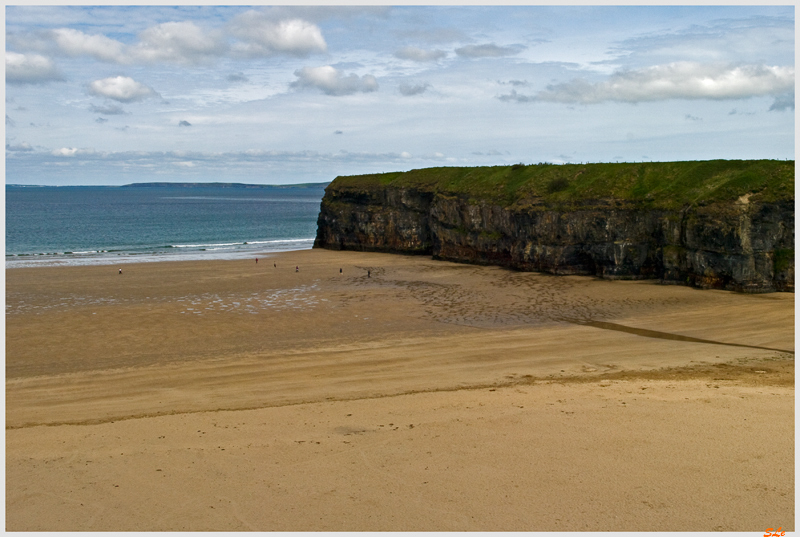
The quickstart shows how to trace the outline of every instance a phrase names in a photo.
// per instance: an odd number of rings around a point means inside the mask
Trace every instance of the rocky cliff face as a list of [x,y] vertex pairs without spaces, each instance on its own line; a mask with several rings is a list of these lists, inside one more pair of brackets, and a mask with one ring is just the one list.
[[629,200],[601,199],[583,200],[565,207],[537,200],[506,206],[439,189],[371,185],[367,187],[331,183],[322,202],[315,248],[423,254],[451,261],[504,266],[520,270],[628,279],[651,278],[671,283],[748,292],[794,291],[794,200],[764,202],[748,194],[733,201],[717,202],[674,210],[648,208],[645,204]]

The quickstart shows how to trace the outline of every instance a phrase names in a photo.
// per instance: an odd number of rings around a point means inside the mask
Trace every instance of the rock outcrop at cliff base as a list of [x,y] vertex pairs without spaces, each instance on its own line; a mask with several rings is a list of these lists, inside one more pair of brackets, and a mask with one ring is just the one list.
[[315,247],[334,249],[433,255],[437,259],[503,266],[520,270],[626,279],[649,278],[663,282],[747,292],[794,291],[794,161],[707,161],[666,163],[508,166],[483,168],[435,168],[399,173],[339,177],[327,187],[321,206]]

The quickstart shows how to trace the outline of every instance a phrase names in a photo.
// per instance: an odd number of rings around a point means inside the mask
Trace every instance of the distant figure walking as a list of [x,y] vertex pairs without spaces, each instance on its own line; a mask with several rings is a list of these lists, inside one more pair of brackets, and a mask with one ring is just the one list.
[[342,269],[341,267],[339,272],[340,272],[341,275],[342,273]]
[[368,278],[370,278],[371,277],[370,272],[370,270],[368,270]]
[[255,258],[255,263],[258,264],[258,258]]
[[120,267],[119,269],[119,273],[121,276],[122,272],[122,270]]
[[299,266],[296,266],[296,272],[299,272]]
[[275,269],[277,266],[275,262],[274,265]]

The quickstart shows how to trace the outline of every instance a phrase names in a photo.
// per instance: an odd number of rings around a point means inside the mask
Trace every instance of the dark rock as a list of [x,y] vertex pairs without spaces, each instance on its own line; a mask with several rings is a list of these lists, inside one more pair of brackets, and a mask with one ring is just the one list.
[[431,255],[438,259],[470,263],[498,265],[520,270],[626,279],[658,279],[664,282],[745,292],[794,291],[794,199],[767,202],[745,195],[736,200],[686,206],[680,210],[654,209],[643,203],[612,199],[586,200],[568,207],[555,207],[532,198],[523,206],[501,206],[455,193],[417,188],[385,186],[344,186],[330,184],[322,201],[315,247],[339,250],[373,251]]

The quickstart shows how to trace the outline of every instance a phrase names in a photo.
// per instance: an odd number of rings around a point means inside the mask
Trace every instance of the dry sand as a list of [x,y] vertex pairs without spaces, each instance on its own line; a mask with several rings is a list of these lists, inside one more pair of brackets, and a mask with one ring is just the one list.
[[794,294],[747,295],[663,285],[650,281],[607,281],[583,277],[563,277],[441,262],[422,257],[313,250],[283,253],[248,261],[148,263],[116,266],[15,269],[6,271],[6,530],[459,530],[587,531],[718,530],[763,532],[768,527],[794,531]]

